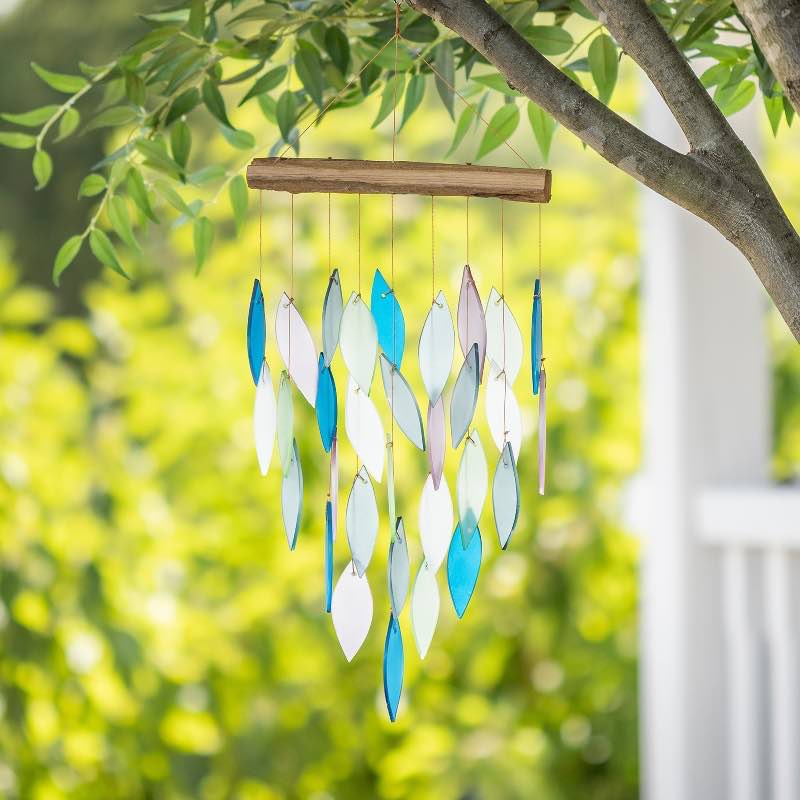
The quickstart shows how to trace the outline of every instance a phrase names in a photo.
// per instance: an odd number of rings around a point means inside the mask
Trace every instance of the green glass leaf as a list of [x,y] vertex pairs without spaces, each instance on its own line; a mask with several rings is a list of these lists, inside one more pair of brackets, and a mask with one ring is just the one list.
[[618,76],[618,54],[616,46],[610,36],[601,33],[593,39],[588,50],[588,59],[592,77],[598,90],[598,96],[602,103],[606,103],[610,100]]
[[115,249],[108,236],[98,228],[94,228],[89,237],[89,242],[91,251],[100,262],[125,278],[130,279],[130,277],[121,265]]
[[351,490],[348,498],[346,512],[346,529],[353,562],[359,576],[363,576],[368,566],[374,551],[379,522],[377,503],[373,486],[366,468],[362,466],[354,478]]
[[183,120],[179,120],[170,128],[170,145],[174,161],[181,167],[186,168],[191,150],[192,140],[191,131],[187,123]]
[[47,185],[52,175],[53,167],[52,159],[46,151],[42,150],[38,150],[34,155],[32,166],[33,174],[37,182],[36,190],[43,188]]
[[330,277],[323,304],[322,321],[322,332],[323,350],[326,366],[330,366],[339,343],[342,316],[343,312],[343,301],[339,273],[335,268]]
[[214,236],[214,230],[213,225],[207,217],[203,216],[194,220],[193,227],[193,240],[195,253],[196,267],[195,274],[199,274],[202,269],[213,242]]
[[247,93],[242,99],[239,104],[241,106],[254,97],[260,96],[270,91],[278,86],[285,80],[287,68],[281,65],[267,72],[256,81]]
[[96,173],[92,173],[84,177],[79,188],[78,197],[93,197],[102,192],[106,189],[107,183],[104,176]]
[[4,113],[0,114],[0,118],[7,122],[26,127],[37,127],[50,119],[59,108],[57,105],[47,105],[27,112],[17,113]]
[[237,234],[241,232],[245,222],[248,203],[248,199],[249,191],[245,179],[241,174],[234,177],[229,185],[229,196],[234,218]]
[[377,127],[392,111],[403,96],[405,81],[405,73],[398,73],[388,79],[384,88],[381,98],[381,103],[377,114],[371,126],[373,128]]
[[439,74],[435,75],[435,84],[442,102],[451,118],[454,119],[454,93],[452,88],[455,84],[455,64],[452,45],[448,39],[436,45],[434,56],[434,65]]
[[402,128],[420,105],[424,96],[426,81],[424,75],[416,74],[410,80],[406,89],[403,113],[400,129]]
[[123,242],[135,250],[140,250],[139,244],[135,237],[132,229],[126,200],[122,197],[117,195],[110,198],[108,202],[107,209],[108,216],[114,230]]
[[484,450],[477,430],[472,430],[465,440],[457,476],[457,502],[460,528],[464,546],[467,547],[478,526],[488,490],[488,470]]
[[285,369],[280,376],[277,400],[277,439],[280,461],[284,477],[286,475],[290,465],[292,444],[294,437],[294,423],[292,390],[288,373]]
[[528,102],[528,116],[532,130],[544,162],[548,161],[551,144],[556,127],[556,123],[552,117],[532,102]]
[[502,106],[493,116],[482,140],[475,160],[479,160],[505,142],[515,131],[519,123],[520,113],[516,104],[510,103]]
[[294,61],[295,70],[302,84],[315,104],[322,109],[323,103],[323,92],[325,84],[320,56],[317,50],[310,42],[299,39]]
[[402,518],[397,518],[395,528],[390,544],[388,562],[388,580],[389,594],[392,611],[395,618],[399,618],[405,604],[408,592],[410,576],[410,569],[408,547]]
[[331,60],[342,76],[346,76],[350,63],[350,49],[348,39],[345,33],[339,27],[333,26],[326,29],[324,40],[324,46]]
[[53,270],[53,281],[57,287],[60,283],[60,278],[62,274],[74,260],[80,251],[83,241],[83,237],[79,235],[74,235],[65,241],[60,248],[55,258]]
[[532,25],[525,32],[526,36],[537,50],[544,55],[557,55],[568,52],[573,45],[573,39],[569,32],[558,26],[550,26]]
[[88,81],[81,76],[69,75],[50,71],[32,62],[31,67],[38,76],[43,81],[49,86],[57,91],[68,94],[73,94],[79,91],[87,85]]
[[58,134],[55,140],[57,142],[61,141],[71,135],[79,126],[81,119],[79,112],[75,108],[71,107],[65,110],[59,121]]
[[227,115],[224,100],[215,82],[210,79],[206,79],[203,83],[202,88],[202,99],[211,114],[229,128],[233,127]]
[[303,499],[303,474],[296,440],[293,440],[289,463],[282,480],[281,493],[281,504],[284,527],[290,549],[294,551],[301,523]]
[[0,145],[14,149],[28,149],[34,147],[36,140],[34,136],[27,134],[15,132],[0,132]]

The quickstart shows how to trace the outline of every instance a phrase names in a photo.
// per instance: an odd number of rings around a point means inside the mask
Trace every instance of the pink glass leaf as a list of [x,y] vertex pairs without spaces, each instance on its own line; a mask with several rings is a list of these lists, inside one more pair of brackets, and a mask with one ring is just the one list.
[[441,394],[434,406],[429,405],[427,417],[428,439],[428,451],[429,466],[434,488],[438,490],[442,476],[446,449],[446,437],[444,399]]
[[465,358],[473,345],[478,344],[479,378],[482,382],[486,352],[487,340],[487,334],[484,310],[469,266],[465,266],[463,273],[457,313],[457,325],[462,352]]
[[544,368],[540,369],[539,388],[539,414],[538,437],[538,466],[539,494],[544,496],[545,492],[546,450],[546,374]]
[[279,300],[276,315],[276,335],[279,351],[291,378],[310,405],[315,407],[318,375],[318,354],[309,329],[292,301],[284,292]]

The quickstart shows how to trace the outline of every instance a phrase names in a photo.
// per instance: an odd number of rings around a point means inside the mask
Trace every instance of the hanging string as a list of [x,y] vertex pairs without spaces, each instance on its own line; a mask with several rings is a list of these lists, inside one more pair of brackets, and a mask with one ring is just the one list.
[[288,334],[288,369],[290,380],[292,369],[291,365],[292,349],[292,335],[291,312],[291,307],[294,303],[294,194],[290,194],[290,285],[289,308],[287,320]]
[[357,262],[357,272],[358,292],[358,296],[361,297],[361,236],[362,238],[361,229],[361,194],[359,193],[357,197],[357,206],[358,210],[357,217],[357,251],[358,255]]
[[505,327],[506,309],[504,275],[504,200],[500,199],[500,268],[501,290],[500,301],[502,304],[501,312],[503,348],[503,366],[501,374],[504,382],[503,389],[503,417],[504,445],[508,439],[507,418],[507,401],[508,381],[506,371],[506,329]]
[[259,247],[259,283],[262,283],[263,261],[263,239],[262,235],[263,213],[263,190],[259,190],[259,225],[258,229]]
[[538,213],[538,276],[541,282],[542,268],[542,207],[539,203],[537,207]]
[[332,239],[331,218],[331,194],[329,191],[328,196],[328,265],[328,271],[330,275],[332,271],[331,243]]
[[435,197],[431,194],[431,271],[432,293],[432,301],[435,301],[436,294],[435,289],[435,214],[434,209],[435,201]]
[[470,262],[469,255],[470,243],[469,220],[469,201],[470,199],[468,195],[465,199],[466,199],[466,263],[468,266]]

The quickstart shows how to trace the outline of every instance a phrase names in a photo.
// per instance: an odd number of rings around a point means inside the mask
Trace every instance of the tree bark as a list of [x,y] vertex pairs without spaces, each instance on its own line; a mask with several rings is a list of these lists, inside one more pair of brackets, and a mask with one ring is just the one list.
[[408,0],[409,4],[458,34],[486,57],[513,87],[528,97],[615,166],[714,226],[747,257],[795,337],[800,341],[800,239],[774,195],[758,165],[703,88],[686,61],[643,0],[594,0],[590,3],[618,41],[653,81],[687,136],[692,150],[684,155],[660,143],[614,113],[543,57],[484,0]]

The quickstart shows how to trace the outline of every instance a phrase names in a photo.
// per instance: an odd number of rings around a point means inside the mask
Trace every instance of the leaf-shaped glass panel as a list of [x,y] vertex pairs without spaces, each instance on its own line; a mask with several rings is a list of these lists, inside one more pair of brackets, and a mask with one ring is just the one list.
[[276,337],[280,354],[292,379],[311,407],[315,405],[318,373],[317,352],[310,331],[293,302],[284,292],[279,300],[276,316]]
[[330,613],[331,609],[333,585],[333,525],[332,504],[329,499],[326,503],[325,520],[325,596],[326,612]]
[[456,380],[451,397],[450,412],[451,441],[453,448],[457,448],[467,431],[473,419],[478,396],[479,382],[478,346],[474,344],[466,357]]
[[441,395],[434,406],[429,405],[427,417],[428,437],[428,454],[429,468],[433,481],[434,488],[438,489],[443,472],[446,447],[446,437],[444,403],[444,399]]
[[338,487],[339,481],[338,458],[338,441],[337,436],[334,436],[331,449],[330,464],[329,483],[332,508],[332,526],[333,540],[335,541],[337,532],[338,522]]
[[490,367],[489,373],[486,384],[486,416],[492,438],[499,451],[503,449],[505,441],[510,442],[516,461],[520,451],[522,435],[522,423],[519,405],[512,389],[505,381],[504,376],[496,371],[494,367]]
[[428,567],[424,560],[417,574],[412,591],[411,604],[411,610],[412,626],[416,647],[421,659],[425,658],[429,649],[437,623],[440,607],[440,597],[435,572]]
[[391,440],[390,434],[387,433],[386,438],[387,472],[387,489],[388,511],[388,517],[390,521],[397,519],[396,510],[394,475],[393,444]]
[[385,393],[393,415],[401,430],[411,442],[420,450],[425,450],[425,438],[420,410],[415,397],[409,385],[398,369],[389,360],[382,352],[380,358],[381,370]]
[[472,537],[478,527],[488,488],[488,469],[484,452],[478,432],[473,429],[465,441],[457,477],[457,499],[460,527],[464,548],[469,545]]
[[421,542],[426,561],[433,572],[438,570],[446,555],[453,525],[453,510],[450,492],[446,478],[442,478],[438,490],[433,487],[432,475],[428,475],[423,488],[419,510],[419,525]]
[[295,548],[302,515],[303,487],[303,477],[296,440],[293,443],[289,467],[282,481],[281,495],[282,501],[282,516],[288,543],[291,550]]
[[443,292],[440,291],[432,305],[424,324],[419,343],[419,365],[422,378],[431,405],[437,402],[449,378],[452,368],[455,343],[455,337],[451,313]]
[[544,495],[545,491],[546,455],[546,373],[542,367],[539,386],[539,412],[538,435],[538,474],[539,494]]
[[343,358],[351,376],[365,394],[369,394],[374,373],[378,345],[376,325],[373,316],[360,294],[352,293],[344,310],[341,324],[340,345]]
[[261,374],[256,391],[253,420],[255,445],[261,474],[266,475],[270,463],[275,441],[276,421],[276,401],[269,368],[265,359],[262,363]]
[[261,372],[261,364],[264,359],[266,339],[266,325],[264,303],[264,299],[259,279],[255,278],[250,300],[247,325],[247,347],[249,364],[252,378],[255,384],[258,385]]
[[520,507],[520,491],[518,475],[513,452],[508,442],[499,457],[493,480],[492,494],[495,524],[502,549],[506,549],[510,538],[517,524]]
[[330,452],[337,427],[337,399],[335,383],[330,368],[325,365],[324,354],[320,354],[318,365],[319,373],[315,406],[318,425],[323,446],[326,452]]
[[358,457],[365,465],[374,479],[380,483],[382,477],[384,450],[384,428],[374,404],[367,394],[359,388],[354,379],[350,378],[348,382],[348,391],[345,412],[345,425],[348,437]]
[[540,278],[535,280],[532,313],[531,354],[532,380],[532,389],[534,395],[538,394],[540,382],[540,372],[543,349],[542,326],[542,303]]
[[402,518],[397,518],[394,535],[390,543],[388,565],[388,581],[390,601],[393,615],[399,618],[405,604],[409,584],[410,574],[408,547]]
[[280,376],[277,403],[277,436],[279,455],[284,477],[287,475],[291,462],[294,435],[293,430],[293,402],[290,379],[285,369]]
[[447,568],[448,585],[455,610],[459,618],[463,617],[476,585],[480,569],[482,553],[482,543],[479,529],[475,529],[474,535],[470,539],[469,544],[465,546],[459,524],[454,532],[448,553]]
[[331,606],[332,620],[337,637],[347,660],[351,661],[362,645],[369,631],[373,614],[373,600],[366,575],[359,576],[351,562],[345,567],[334,588]]
[[340,280],[338,270],[334,270],[330,277],[323,304],[322,323],[322,332],[323,350],[326,366],[330,366],[339,342],[340,330],[343,311],[343,301]]
[[355,476],[348,499],[346,511],[346,529],[353,562],[359,575],[363,575],[371,559],[374,549],[379,523],[377,503],[372,483],[366,470],[363,465]]
[[395,721],[402,690],[404,665],[403,643],[399,623],[395,617],[391,614],[385,641],[383,665],[383,678],[385,699],[390,720]]
[[392,364],[399,368],[402,362],[405,343],[405,324],[403,314],[393,290],[388,284],[380,271],[376,269],[372,285],[370,306],[376,325],[379,344],[383,352]]
[[487,332],[487,345],[486,354],[493,368],[502,373],[504,369],[509,386],[513,385],[522,365],[523,357],[523,343],[520,329],[504,298],[493,287],[487,300],[485,319]]
[[479,381],[482,380],[486,351],[487,336],[484,310],[469,266],[464,266],[457,315],[457,323],[460,343],[463,355],[467,356],[474,344],[478,347]]

